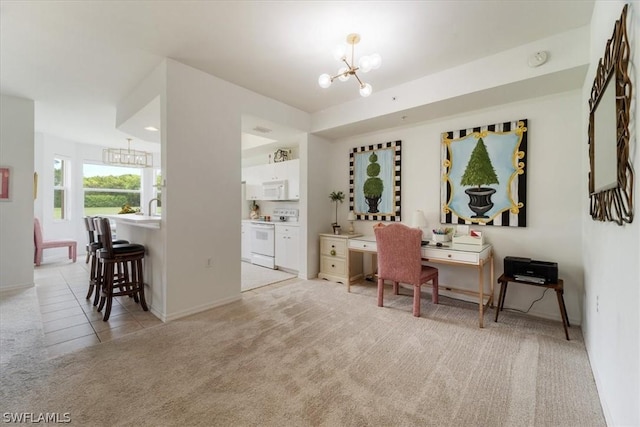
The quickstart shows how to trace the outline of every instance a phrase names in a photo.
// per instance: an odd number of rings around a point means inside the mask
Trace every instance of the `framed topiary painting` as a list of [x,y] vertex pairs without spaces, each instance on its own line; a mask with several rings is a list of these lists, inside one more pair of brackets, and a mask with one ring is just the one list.
[[392,221],[401,221],[400,200],[401,141],[395,141],[353,148],[350,154],[350,209],[355,213],[357,220]]
[[441,193],[441,222],[448,224],[478,224],[500,226],[525,227],[527,222],[527,119],[495,124],[486,126],[447,132],[442,134],[441,166],[442,170]]

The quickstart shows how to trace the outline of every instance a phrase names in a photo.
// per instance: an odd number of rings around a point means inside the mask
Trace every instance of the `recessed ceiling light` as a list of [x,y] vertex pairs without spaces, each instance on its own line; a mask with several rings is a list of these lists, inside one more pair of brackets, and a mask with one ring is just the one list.
[[159,130],[156,127],[152,126],[148,126],[143,129],[154,132],[156,132]]
[[268,128],[261,126],[258,125],[253,128],[253,130],[262,133],[270,133],[272,130]]

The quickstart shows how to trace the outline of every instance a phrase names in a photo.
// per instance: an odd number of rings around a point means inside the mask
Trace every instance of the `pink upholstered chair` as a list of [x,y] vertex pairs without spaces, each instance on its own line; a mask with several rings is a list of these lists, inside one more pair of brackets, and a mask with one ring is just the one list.
[[378,306],[383,307],[384,281],[389,280],[393,282],[394,295],[399,295],[399,283],[403,283],[413,285],[413,316],[420,317],[420,299],[421,285],[432,281],[432,302],[438,305],[438,270],[433,267],[422,265],[421,254],[421,244],[422,234],[421,230],[408,227],[402,224],[393,224],[374,228],[376,239],[378,263]]
[[68,254],[69,258],[76,262],[77,254],[77,242],[73,240],[44,240],[40,223],[38,219],[34,217],[34,241],[35,245],[34,262],[36,266],[40,266],[42,259],[42,254],[44,249],[64,247],[68,247]]

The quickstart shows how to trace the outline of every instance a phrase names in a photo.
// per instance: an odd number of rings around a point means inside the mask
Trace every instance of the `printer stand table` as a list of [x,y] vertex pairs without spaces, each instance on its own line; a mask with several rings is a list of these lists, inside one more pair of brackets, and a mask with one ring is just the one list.
[[499,300],[496,308],[495,321],[497,323],[499,312],[503,309],[508,283],[511,282],[544,287],[554,289],[556,293],[561,316],[562,318],[566,339],[570,340],[568,332],[568,326],[570,326],[563,297],[563,280],[559,278],[557,283],[546,283],[542,284],[517,280],[514,278],[502,274],[498,280],[501,285],[499,295]]

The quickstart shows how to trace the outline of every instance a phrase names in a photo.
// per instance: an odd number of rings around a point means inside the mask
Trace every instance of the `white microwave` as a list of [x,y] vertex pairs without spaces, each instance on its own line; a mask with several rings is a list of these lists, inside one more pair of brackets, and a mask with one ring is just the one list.
[[272,181],[266,182],[262,184],[262,200],[287,200],[288,195],[287,192],[287,180],[281,180],[279,181]]

